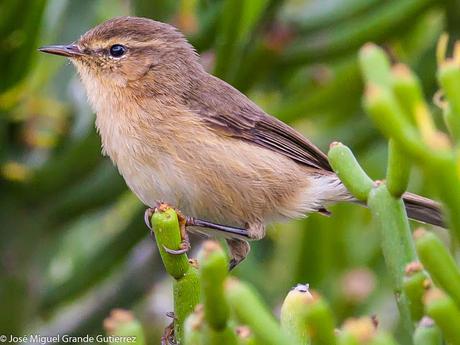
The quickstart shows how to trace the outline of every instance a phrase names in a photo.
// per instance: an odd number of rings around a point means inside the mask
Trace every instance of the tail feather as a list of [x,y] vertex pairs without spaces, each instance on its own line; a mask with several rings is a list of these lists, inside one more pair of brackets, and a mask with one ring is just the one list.
[[440,204],[430,199],[411,193],[404,193],[403,198],[405,205],[407,214],[409,218],[422,222],[442,227],[445,227],[445,223],[442,215],[441,208]]

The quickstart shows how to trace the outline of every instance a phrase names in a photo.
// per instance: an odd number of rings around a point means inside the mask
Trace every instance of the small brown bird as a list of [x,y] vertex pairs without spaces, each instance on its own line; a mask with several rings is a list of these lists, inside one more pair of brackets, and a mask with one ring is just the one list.
[[[265,234],[265,225],[270,222],[302,217],[311,212],[326,212],[327,204],[343,201],[355,201],[332,170],[325,154],[304,137],[292,128],[266,113],[244,95],[225,82],[207,73],[200,64],[197,53],[180,32],[173,26],[145,18],[121,17],[109,20],[92,29],[71,45],[42,47],[40,51],[68,57],[76,67],[87,92],[89,100],[97,115],[96,125],[102,139],[103,152],[110,157],[121,173],[130,189],[149,207],[154,207],[159,199],[172,204],[188,215],[187,222],[194,230],[202,231],[204,227],[222,232],[226,237],[232,252],[234,266],[244,258],[250,249],[247,240],[261,239]],[[409,216],[417,220],[443,226],[438,204],[426,198],[406,193],[404,198]]]

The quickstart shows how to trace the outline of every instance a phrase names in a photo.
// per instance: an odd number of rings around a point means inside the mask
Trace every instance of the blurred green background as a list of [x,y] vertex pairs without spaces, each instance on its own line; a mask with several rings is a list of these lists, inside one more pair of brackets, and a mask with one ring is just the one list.
[[[421,78],[426,96],[430,99],[437,90],[435,47],[441,33],[446,30],[454,40],[460,33],[460,1],[454,0],[245,0],[78,0],[1,0],[0,9],[0,334],[101,334],[103,320],[113,307],[131,308],[144,324],[153,345],[169,320],[164,314],[172,309],[170,284],[142,218],[144,208],[130,192],[108,159],[101,156],[100,142],[94,127],[94,115],[87,104],[85,94],[72,66],[61,58],[41,55],[35,49],[41,45],[72,42],[88,29],[105,20],[119,15],[140,15],[174,24],[184,32],[199,52],[207,69],[238,88],[270,113],[291,124],[326,151],[331,141],[341,141],[351,147],[373,179],[383,177],[386,159],[386,142],[361,110],[362,83],[357,63],[357,49],[369,40],[381,44],[393,59],[409,64]],[[271,227],[265,240],[255,243],[248,259],[235,270],[235,274],[254,284],[276,312],[288,290],[298,282],[307,283],[327,297],[340,323],[346,317],[364,314],[377,315],[383,328],[398,331],[397,313],[375,230],[368,211],[355,205],[338,205],[332,208],[333,217],[314,215],[304,220]],[[432,197],[433,187],[416,169],[412,174],[410,190]],[[194,249],[202,239],[193,237]],[[438,230],[447,242],[447,233]]]

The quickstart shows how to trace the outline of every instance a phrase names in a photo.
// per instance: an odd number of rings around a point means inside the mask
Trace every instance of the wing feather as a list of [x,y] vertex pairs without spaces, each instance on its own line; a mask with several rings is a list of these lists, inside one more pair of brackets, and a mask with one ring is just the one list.
[[192,92],[186,96],[186,101],[191,110],[200,115],[205,123],[211,128],[229,136],[239,138],[280,153],[298,162],[314,169],[331,171],[327,156],[318,148],[302,135],[291,127],[266,113],[244,95],[234,88],[221,80],[209,75],[206,81],[202,82],[194,88]]

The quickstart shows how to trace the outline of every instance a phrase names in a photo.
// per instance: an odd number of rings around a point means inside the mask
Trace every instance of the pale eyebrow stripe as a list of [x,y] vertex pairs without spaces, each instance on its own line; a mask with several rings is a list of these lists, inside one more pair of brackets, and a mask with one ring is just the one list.
[[119,39],[114,38],[107,41],[97,41],[91,42],[91,49],[104,49],[109,47],[115,44],[119,44],[127,46],[128,48],[132,47],[133,48],[141,48],[159,44],[164,43],[164,41],[154,38],[148,41],[138,42],[132,41],[130,42],[127,38]]

